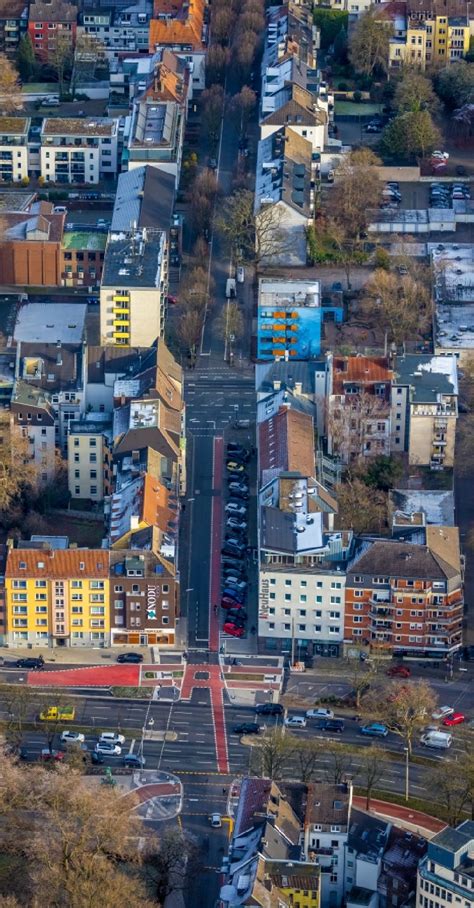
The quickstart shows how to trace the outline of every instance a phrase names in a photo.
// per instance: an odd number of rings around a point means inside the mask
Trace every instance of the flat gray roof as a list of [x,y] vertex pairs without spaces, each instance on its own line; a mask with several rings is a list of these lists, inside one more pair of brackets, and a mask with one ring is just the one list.
[[18,314],[14,334],[15,341],[35,343],[53,343],[58,340],[65,344],[80,344],[83,338],[87,308],[87,304],[77,303],[28,303],[22,306]]

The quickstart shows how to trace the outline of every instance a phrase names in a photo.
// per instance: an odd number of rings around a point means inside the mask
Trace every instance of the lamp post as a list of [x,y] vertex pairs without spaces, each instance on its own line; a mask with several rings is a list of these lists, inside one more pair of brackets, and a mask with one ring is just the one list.
[[408,801],[409,799],[409,748],[404,746],[405,758],[405,800]]

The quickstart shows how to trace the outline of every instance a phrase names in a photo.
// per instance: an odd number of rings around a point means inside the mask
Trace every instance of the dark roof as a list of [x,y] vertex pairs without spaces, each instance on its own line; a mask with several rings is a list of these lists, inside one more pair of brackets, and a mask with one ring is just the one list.
[[315,394],[315,373],[325,369],[325,362],[309,362],[301,361],[289,362],[279,361],[281,362],[256,363],[256,387],[257,391],[273,390],[274,382],[279,381],[282,388],[295,389],[296,384],[301,384],[302,393],[309,395]]
[[151,166],[143,166],[119,175],[111,227],[113,231],[129,230],[132,222],[136,220],[138,228],[149,227],[168,231],[171,223],[175,197],[175,178],[173,174]]
[[355,904],[363,906],[368,906],[372,900],[376,897],[376,893],[372,890],[354,885],[347,896],[347,904],[351,905]]
[[348,836],[348,846],[356,851],[357,855],[364,855],[370,858],[379,858],[387,841],[391,826],[390,822],[381,819],[354,808],[351,812]]
[[449,396],[458,394],[456,357],[408,354],[403,357],[396,358],[395,367],[395,384],[409,385],[412,390],[410,399],[412,403],[432,403],[436,402],[440,394]]
[[49,392],[55,392],[61,390],[66,390],[77,387],[78,383],[82,384],[82,371],[81,367],[82,355],[82,348],[63,346],[58,347],[56,343],[52,344],[21,342],[20,348],[21,356],[21,374],[25,377],[26,360],[42,362],[41,374],[36,377],[28,376],[28,381],[37,386]]
[[103,383],[106,374],[133,374],[136,370],[144,362],[143,358],[148,356],[151,352],[149,348],[131,348],[121,349],[120,347],[106,346],[88,346],[88,383]]
[[308,784],[308,794],[306,810],[306,822],[312,824],[333,825],[346,826],[349,818],[349,787],[345,784],[333,785],[322,782]]
[[154,427],[152,428],[143,428],[131,429],[127,431],[116,445],[114,451],[116,456],[136,450],[142,450],[147,448],[151,448],[163,456],[174,461],[176,457],[175,451],[167,441],[159,428]]
[[268,800],[272,784],[271,780],[260,778],[246,777],[242,782],[235,823],[234,830],[234,836],[240,835],[253,827],[255,813],[262,812]]
[[370,545],[369,549],[356,556],[348,571],[348,582],[353,574],[371,574],[377,576],[387,576],[411,579],[422,579],[443,580],[456,577],[458,572],[439,556],[435,556],[427,546],[397,541],[376,541]]
[[325,111],[315,106],[314,97],[311,92],[298,85],[292,83],[285,85],[283,91],[287,97],[278,109],[268,115],[262,122],[266,125],[281,125],[286,124],[290,126],[312,126],[326,123],[326,115]]
[[43,2],[39,1],[30,4],[29,20],[37,22],[44,20],[48,22],[74,22],[77,20],[78,12],[77,6],[70,3],[64,2],[64,0],[52,0],[52,2]]
[[474,821],[467,821],[455,829],[451,827],[447,827],[437,834],[430,840],[429,847],[430,852],[430,846],[439,847],[454,853],[463,848],[466,848],[470,841],[474,839]]

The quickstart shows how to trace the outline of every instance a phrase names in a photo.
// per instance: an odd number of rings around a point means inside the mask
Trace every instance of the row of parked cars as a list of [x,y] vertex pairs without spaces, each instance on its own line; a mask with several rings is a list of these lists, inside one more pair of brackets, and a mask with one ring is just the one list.
[[247,592],[247,581],[246,558],[248,543],[248,520],[249,478],[247,465],[251,454],[244,445],[238,442],[230,441],[227,446],[226,468],[228,488],[228,498],[225,508],[225,540],[221,551],[222,559],[222,587],[221,606],[225,613],[223,628],[224,633],[240,638],[246,635],[247,614],[245,607]]
[[[92,762],[104,762],[99,758],[106,756],[120,756],[122,753],[122,748],[125,743],[125,736],[116,732],[103,732],[99,737],[91,754]],[[61,745],[67,748],[69,746],[76,746],[86,751],[85,736],[83,733],[67,729],[60,734],[60,741]],[[123,758],[123,762],[125,766],[141,768],[145,765],[145,758],[141,755],[133,753],[127,753]]]
[[452,201],[468,200],[471,197],[469,185],[461,182],[450,184],[435,182],[430,184],[430,208],[450,208],[452,205]]
[[381,209],[394,210],[398,208],[402,198],[398,181],[389,181],[385,183],[382,195]]

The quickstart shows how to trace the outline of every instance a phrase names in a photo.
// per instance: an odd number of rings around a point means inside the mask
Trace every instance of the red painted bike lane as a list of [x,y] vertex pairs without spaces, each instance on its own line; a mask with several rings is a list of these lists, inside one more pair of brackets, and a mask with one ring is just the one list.
[[223,471],[223,437],[215,437],[213,445],[213,495],[211,509],[210,581],[209,586],[210,595],[209,610],[209,652],[218,652],[219,646],[219,622],[220,618],[219,611],[221,587],[220,553],[222,542],[222,510],[223,504],[222,493]]
[[216,749],[216,759],[218,772],[229,773],[228,751],[224,709],[224,683],[222,678],[220,666],[216,665],[200,664],[202,665],[187,665],[183,679],[181,693],[181,700],[190,699],[194,688],[204,688],[210,691],[211,707]]

